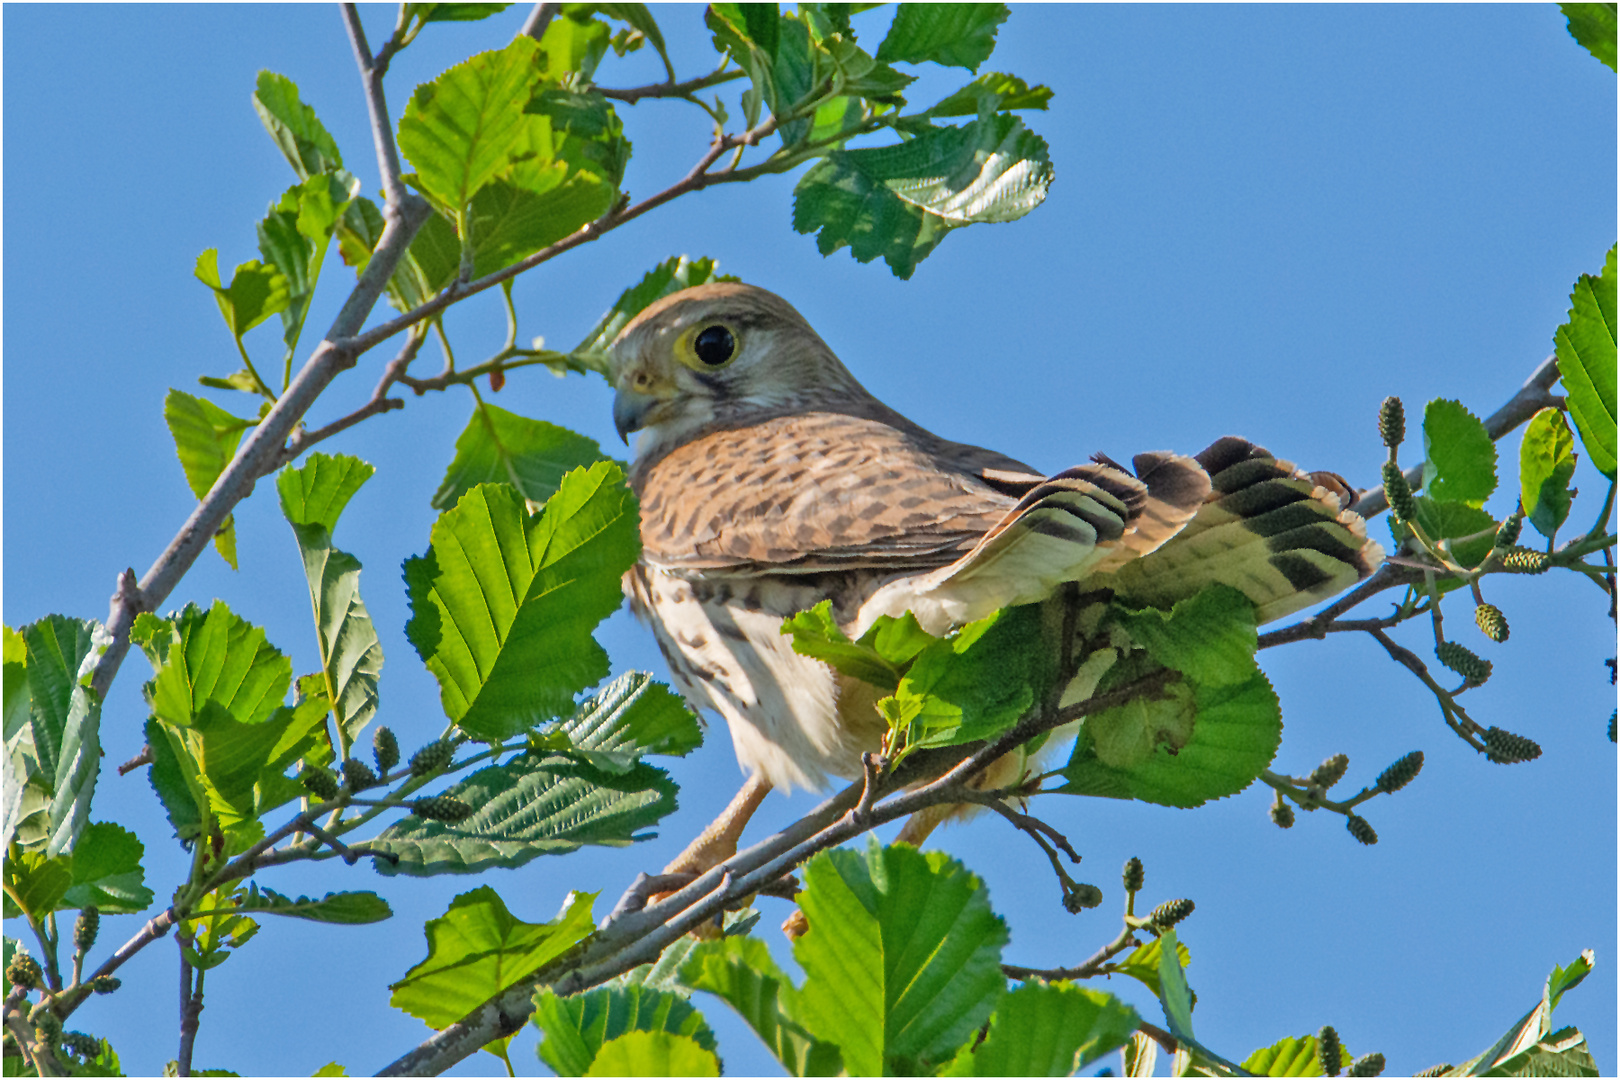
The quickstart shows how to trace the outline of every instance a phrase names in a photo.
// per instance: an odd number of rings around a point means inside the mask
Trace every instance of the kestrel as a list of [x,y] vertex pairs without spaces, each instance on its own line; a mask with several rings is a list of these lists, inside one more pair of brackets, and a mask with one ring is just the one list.
[[1009,605],[1043,601],[1063,582],[1080,581],[1140,604],[1166,607],[1217,580],[1245,592],[1266,622],[1333,595],[1371,573],[1384,554],[1349,507],[1352,492],[1332,474],[1308,474],[1241,439],[1224,438],[1196,456],[1141,453],[1130,471],[1102,456],[1049,477],[1001,453],[941,438],[911,422],[867,392],[793,306],[770,292],[742,284],[712,283],[675,293],[642,311],[621,333],[610,350],[615,422],[622,437],[641,431],[629,479],[640,500],[642,556],[624,579],[633,610],[651,624],[676,686],[694,707],[724,716],[748,781],[728,811],[669,870],[705,869],[733,853],[743,825],[770,788],[820,788],[832,777],[859,777],[862,751],[876,751],[887,727],[873,706],[881,692],[793,649],[782,620],[828,599],[843,630],[856,638],[880,616],[911,613],[936,636]]

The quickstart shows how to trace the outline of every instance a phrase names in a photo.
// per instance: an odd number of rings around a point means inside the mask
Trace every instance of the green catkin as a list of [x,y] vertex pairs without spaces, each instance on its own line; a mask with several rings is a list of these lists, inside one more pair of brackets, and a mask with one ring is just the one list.
[[1493,669],[1491,662],[1480,658],[1465,647],[1453,641],[1443,641],[1436,647],[1436,655],[1446,667],[1463,676],[1470,685],[1482,685],[1488,680]]
[[415,753],[410,760],[409,767],[413,777],[424,777],[437,772],[450,763],[454,750],[450,743],[440,740],[426,745]]
[[98,936],[100,920],[99,910],[93,906],[86,906],[80,913],[76,920],[74,930],[74,942],[76,950],[82,954],[88,952],[93,946]]
[[373,740],[374,756],[379,774],[387,774],[400,762],[400,751],[397,739],[389,727],[379,727],[374,733]]
[[13,957],[6,969],[6,977],[9,984],[27,989],[33,989],[42,985],[43,973],[38,961],[26,953],[18,952]]
[[1385,769],[1378,777],[1376,783],[1377,790],[1387,793],[1392,793],[1401,789],[1417,776],[1424,764],[1424,753],[1420,750],[1408,753]]
[[1533,740],[1494,726],[1485,731],[1483,738],[1487,751],[1487,759],[1493,762],[1506,764],[1524,762],[1538,758],[1543,750]]
[[1402,521],[1410,521],[1416,517],[1416,502],[1412,495],[1410,487],[1398,465],[1393,462],[1385,462],[1381,471],[1386,499],[1396,518]]
[[1475,617],[1477,626],[1489,639],[1496,643],[1502,643],[1508,640],[1510,631],[1505,615],[1494,605],[1487,603],[1476,606]]
[[1139,858],[1134,856],[1128,860],[1123,869],[1123,884],[1126,891],[1132,893],[1140,891],[1143,887],[1145,882],[1145,870],[1143,864]]
[[1537,574],[1545,572],[1549,567],[1549,558],[1546,553],[1523,547],[1509,547],[1503,554],[1501,561],[1504,570],[1512,573]]
[[412,812],[422,818],[441,821],[452,824],[466,819],[474,813],[474,809],[466,803],[449,796],[435,796],[416,800],[412,804]]
[[1397,449],[1405,439],[1405,417],[1403,403],[1399,397],[1389,396],[1381,403],[1378,418],[1379,431],[1383,444],[1391,450]]
[[1292,805],[1282,799],[1280,794],[1269,810],[1269,816],[1272,822],[1282,829],[1288,829],[1294,826],[1295,820],[1295,813]]
[[1341,753],[1324,760],[1312,773],[1310,777],[1310,782],[1315,785],[1319,785],[1324,789],[1330,788],[1342,779],[1348,767],[1348,756]]
[[1522,504],[1516,511],[1501,522],[1493,543],[1494,548],[1510,548],[1517,544],[1521,531],[1524,518]]
[[341,766],[344,780],[351,792],[357,792],[377,785],[379,780],[369,765],[364,762],[354,758],[349,758],[344,760]]
[[319,766],[306,766],[299,772],[299,778],[304,787],[324,801],[329,801],[337,797],[339,789],[339,782],[331,772]]
[[1195,908],[1194,901],[1182,898],[1167,901],[1154,908],[1150,915],[1150,920],[1157,928],[1166,929],[1172,927],[1192,914]]
[[1373,1052],[1356,1059],[1350,1067],[1346,1075],[1350,1077],[1375,1077],[1381,1075],[1386,1065],[1384,1054]]
[[1356,840],[1364,845],[1372,846],[1379,841],[1375,829],[1363,818],[1354,814],[1348,814],[1346,824],[1347,829]]
[[1318,1052],[1318,1065],[1323,1076],[1338,1076],[1342,1069],[1342,1052],[1339,1037],[1335,1029],[1330,1025],[1324,1025],[1317,1034]]

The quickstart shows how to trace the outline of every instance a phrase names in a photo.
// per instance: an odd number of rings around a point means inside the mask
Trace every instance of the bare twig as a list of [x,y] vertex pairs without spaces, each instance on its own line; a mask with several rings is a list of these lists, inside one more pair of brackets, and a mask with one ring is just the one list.
[[858,824],[864,823],[869,816],[883,771],[888,765],[888,759],[882,755],[863,751],[861,758],[863,773],[861,796],[856,806],[849,812],[852,819]]
[[1427,665],[1414,653],[1398,644],[1380,629],[1366,631],[1382,645],[1391,657],[1406,667],[1426,685],[1435,696],[1447,724],[1475,750],[1484,753],[1486,748],[1477,737],[1481,729],[1455,701],[1453,693],[1444,689],[1429,675]]
[[181,949],[180,970],[180,1030],[177,1057],[177,1075],[188,1078],[192,1072],[192,1062],[195,1040],[200,1024],[200,1015],[202,1007],[200,989],[194,991],[193,984],[195,972],[183,953],[187,943],[184,938],[176,937]]
[[1178,1052],[1180,1045],[1177,1039],[1168,1032],[1146,1021],[1141,1021],[1137,1030],[1151,1038],[1165,1051],[1172,1054]]
[[401,179],[401,167],[383,87],[384,67],[375,63],[355,6],[351,3],[342,3],[340,10],[363,81],[373,140],[386,203],[399,206],[405,202],[409,194]]
[[528,36],[538,41],[542,39],[550,23],[561,7],[557,2],[539,2],[533,6],[519,32],[519,36]]
[[1135,936],[1133,928],[1127,924],[1113,941],[1102,947],[1082,964],[1071,968],[1035,969],[1011,965],[1002,965],[1003,973],[1010,978],[1024,980],[1036,978],[1046,981],[1075,981],[1091,978],[1104,972],[1105,968],[1114,957],[1141,944]]
[[389,397],[388,392],[395,384],[408,379],[407,371],[425,339],[425,334],[412,332],[394,359],[389,362],[371,397],[364,406],[333,422],[313,431],[298,430],[289,441],[280,454],[281,464],[290,463],[312,446],[372,416],[402,408],[406,405],[402,399]]
[[624,89],[593,87],[594,91],[608,98],[629,104],[633,104],[644,99],[671,98],[685,98],[698,91],[730,82],[745,76],[745,72],[740,69],[730,69],[680,82],[669,81]]
[[133,770],[153,762],[154,758],[152,749],[150,745],[146,745],[139,753],[118,766],[117,770],[120,776],[126,775]]

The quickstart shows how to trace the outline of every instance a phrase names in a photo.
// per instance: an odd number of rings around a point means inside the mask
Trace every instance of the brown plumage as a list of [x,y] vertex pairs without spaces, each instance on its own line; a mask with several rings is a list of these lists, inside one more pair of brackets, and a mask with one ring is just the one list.
[[[884,726],[873,709],[874,690],[792,650],[781,620],[827,599],[847,632],[857,636],[879,616],[910,611],[936,635],[1010,604],[1041,601],[1064,581],[1095,581],[1143,603],[1168,604],[1217,579],[1241,588],[1269,619],[1305,606],[1369,574],[1382,555],[1358,517],[1342,509],[1348,489],[1304,473],[1240,439],[1223,439],[1195,458],[1163,453],[1137,455],[1131,471],[1103,457],[1049,477],[994,451],[942,439],[901,416],[866,391],[790,304],[759,288],[718,282],[683,291],[650,306],[626,327],[611,349],[616,422],[622,434],[642,431],[630,477],[641,502],[643,558],[625,577],[633,608],[652,625],[676,685],[696,707],[716,710],[728,723],[741,766],[756,778],[739,798],[745,816],[769,786],[822,786],[829,776],[859,776],[861,751],[877,750]],[[689,853],[688,865],[712,862],[716,852]],[[719,843],[733,844],[740,824],[733,820]]]

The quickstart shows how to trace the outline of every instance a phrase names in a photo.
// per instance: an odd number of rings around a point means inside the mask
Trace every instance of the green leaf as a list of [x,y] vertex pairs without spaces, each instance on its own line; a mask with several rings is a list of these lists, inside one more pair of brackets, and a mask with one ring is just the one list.
[[1553,1032],[1550,1018],[1563,994],[1577,985],[1590,973],[1594,960],[1593,951],[1587,949],[1568,967],[1555,967],[1545,983],[1542,999],[1485,1052],[1453,1070],[1450,1075],[1485,1076],[1599,1076],[1580,1032],[1570,1027]]
[[1436,399],[1426,405],[1423,423],[1425,455],[1423,485],[1426,494],[1437,502],[1458,502],[1480,508],[1496,487],[1496,449],[1482,422],[1456,400]]
[[5,885],[4,915],[8,918],[24,915],[37,924],[52,911],[62,906],[61,900],[72,884],[71,856],[47,856],[41,851],[23,851],[17,858],[5,858],[3,870]]
[[[1462,502],[1438,502],[1425,496],[1416,496],[1417,522],[1432,539],[1454,541],[1448,545],[1455,561],[1464,566],[1476,566],[1489,554],[1493,546],[1498,523],[1494,517],[1480,508]],[[1461,582],[1445,582],[1440,586],[1444,590],[1448,585],[1457,586]],[[1468,536],[1474,538],[1461,542],[1455,542]]]
[[193,763],[183,767],[178,753],[161,723],[153,717],[143,726],[146,740],[152,751],[153,760],[148,772],[148,780],[163,806],[177,837],[186,843],[194,840],[201,834],[203,818],[197,799],[207,799],[201,792],[200,779],[187,775],[196,771]]
[[419,15],[424,23],[456,21],[478,21],[503,11],[510,7],[511,3],[430,3],[410,5]]
[[1567,18],[1569,32],[1574,39],[1611,70],[1616,70],[1617,34],[1616,3],[1560,3],[1560,8]]
[[991,55],[999,25],[1008,18],[1011,11],[1003,4],[953,3],[909,3],[899,5],[893,22],[877,53],[878,61],[918,63],[927,61],[974,70]]
[[705,1048],[689,1037],[662,1031],[635,1031],[619,1037],[604,1045],[585,1076],[590,1077],[612,1077],[623,1076],[646,1077],[686,1076],[715,1077],[720,1076],[718,1059],[712,1050]]
[[997,1008],[983,1043],[961,1049],[945,1075],[960,1076],[1041,1076],[1066,1077],[1129,1042],[1141,1019],[1133,1008],[1107,993],[1063,982],[1051,984],[1030,982],[1010,992]]
[[151,906],[155,894],[144,885],[144,871],[141,861],[145,847],[134,833],[112,823],[91,823],[86,825],[72,851],[71,884],[65,892],[60,906],[66,908],[96,907],[104,914],[136,914]]
[[99,768],[99,701],[88,685],[107,643],[96,622],[52,615],[22,627],[20,632],[6,631],[6,742],[9,777],[6,794],[7,843],[14,839],[27,849],[44,847],[51,856],[69,851],[85,823]]
[[286,467],[279,473],[276,482],[283,514],[292,525],[318,526],[332,532],[348,501],[375,472],[374,466],[352,455],[331,455],[317,452],[308,456],[301,468]]
[[574,694],[608,675],[608,658],[589,632],[621,603],[620,578],[638,556],[639,542],[636,504],[617,465],[603,462],[567,475],[540,515],[527,515],[521,495],[509,485],[483,484],[471,490],[434,525],[428,554],[406,561],[405,572],[413,614],[405,632],[438,681],[446,715],[477,740],[499,740],[572,709]]
[[[782,633],[792,635],[792,648],[797,653],[824,661],[839,672],[892,692],[898,688],[902,670],[872,645],[854,642],[847,637],[831,614],[831,601],[827,600],[785,620],[782,625]],[[905,614],[916,626],[914,617],[909,612]],[[926,644],[937,640],[929,636]]]
[[4,652],[4,689],[3,698],[4,734],[7,757],[4,793],[4,835],[0,842],[0,850],[7,850],[23,821],[46,810],[51,793],[44,790],[47,781],[41,773],[31,724],[32,704],[27,667],[27,646],[23,635],[6,626],[3,630]]
[[[1607,479],[1616,478],[1616,248],[1610,247],[1601,276],[1582,275],[1574,286],[1569,320],[1555,331],[1555,348],[1560,375],[1567,392],[1567,405],[1591,461]],[[1608,39],[1611,54],[1615,44],[1612,29]],[[1614,19],[1612,8],[1609,17],[1611,27]]]
[[244,724],[258,724],[268,719],[280,707],[291,685],[291,662],[265,640],[264,631],[233,614],[224,602],[217,600],[206,613],[191,603],[172,620],[145,617],[137,627],[141,635],[138,640],[156,667],[155,678],[145,686],[148,704],[156,718],[178,726],[193,726],[209,702],[218,705]]
[[276,267],[263,265],[256,260],[241,264],[235,269],[229,287],[222,286],[217,264],[217,250],[208,248],[198,257],[194,275],[212,290],[224,320],[238,344],[247,332],[287,306],[290,294],[287,278]]
[[609,47],[611,34],[607,25],[591,17],[591,13],[598,5],[579,4],[563,7],[551,21],[539,44],[543,60],[540,65],[542,77],[552,83],[576,86],[588,84]]
[[842,1060],[837,1047],[810,1034],[797,1017],[798,992],[786,975],[777,966],[764,942],[751,937],[728,937],[718,941],[704,941],[691,946],[679,970],[681,981],[693,990],[713,993],[731,1006],[754,1031],[792,1076],[835,1076],[842,1070]]
[[467,492],[480,483],[508,483],[514,486],[524,499],[532,503],[543,503],[555,493],[566,473],[607,459],[595,441],[549,422],[527,418],[488,404],[474,410],[467,426],[456,441],[456,454],[431,502],[435,509],[446,510],[454,506]]
[[[1306,1036],[1285,1038],[1270,1046],[1255,1051],[1241,1064],[1244,1070],[1256,1076],[1285,1077],[1323,1076],[1319,1061],[1319,1043],[1315,1034]],[[1340,1044],[1341,1068],[1348,1068],[1354,1060],[1352,1055]]]
[[1560,410],[1550,407],[1539,411],[1527,425],[1520,447],[1520,474],[1522,506],[1530,523],[1545,537],[1551,540],[1569,515],[1573,494],[1568,485],[1575,469],[1574,438]]
[[684,255],[669,257],[646,274],[638,284],[626,290],[570,354],[588,369],[606,372],[606,351],[627,324],[646,307],[673,293],[711,281],[736,281],[734,277],[717,274],[717,262],[711,258],[690,259]]
[[[439,1030],[457,1021],[490,998],[515,985],[592,934],[591,906],[597,894],[570,893],[559,916],[550,922],[532,924],[515,918],[495,891],[487,885],[454,898],[445,914],[424,924],[429,954],[392,987],[391,1004]],[[504,1058],[507,1038],[484,1047]]]
[[[1156,938],[1137,947],[1122,960],[1115,963],[1115,970],[1136,979],[1144,985],[1158,998],[1161,994],[1160,964],[1163,946],[1163,938]],[[1185,944],[1177,942],[1175,947],[1181,968],[1190,964],[1190,952]]]
[[300,179],[342,168],[342,160],[335,142],[317,117],[312,107],[301,102],[297,85],[284,76],[268,71],[260,71],[252,98],[254,107],[267,131]]
[[1135,702],[1086,717],[1069,764],[1061,771],[1068,781],[1056,791],[1075,794],[1134,799],[1187,808],[1243,790],[1269,765],[1280,743],[1282,724],[1279,702],[1266,677],[1257,670],[1247,682],[1224,686],[1191,685],[1193,724],[1191,736],[1171,754],[1182,737],[1188,686],[1167,687],[1168,702]]
[[[164,418],[171,432],[188,485],[199,500],[204,499],[233,457],[243,430],[255,422],[233,415],[205,400],[171,388],[164,401]],[[215,538],[216,547],[231,567],[236,569],[233,514]]]
[[300,896],[295,899],[250,882],[248,893],[238,899],[237,908],[245,913],[281,915],[316,922],[351,925],[372,923],[388,919],[393,913],[387,902],[373,892],[328,892],[322,899]]
[[1054,653],[1043,644],[1041,605],[1028,605],[1002,610],[966,626],[950,638],[935,641],[919,651],[893,694],[894,708],[911,717],[909,747],[946,746],[987,738],[1014,724],[1046,691],[1054,674]]
[[265,262],[280,272],[287,281],[288,301],[281,312],[284,342],[289,356],[296,348],[334,227],[342,218],[358,183],[345,172],[337,175],[322,173],[308,178],[301,184],[289,189],[260,222],[257,229],[260,250]]
[[558,746],[605,772],[626,773],[644,753],[683,756],[703,743],[698,720],[682,698],[644,672],[628,672],[582,704],[574,715],[555,730],[564,745]]
[[869,262],[882,255],[897,277],[908,278],[951,229],[979,222],[1007,222],[1023,217],[1043,201],[1054,177],[1045,142],[1009,113],[1002,113],[958,127],[935,128],[894,146],[835,151],[806,172],[795,189],[793,226],[800,233],[818,232],[817,247],[826,256],[847,245],[858,262]]
[[1256,670],[1254,658],[1258,643],[1256,611],[1252,602],[1236,588],[1216,583],[1175,604],[1170,613],[1148,608],[1137,612],[1117,603],[1111,610],[1111,617],[1126,629],[1132,641],[1144,648],[1155,661],[1167,668],[1182,672],[1191,680],[1207,686],[1233,685],[1250,681]]
[[1192,1007],[1190,993],[1180,959],[1177,938],[1174,929],[1166,929],[1160,936],[1159,978],[1160,984],[1158,995],[1171,1033],[1184,1042],[1194,1039],[1191,1020]]
[[330,1062],[322,1067],[312,1074],[313,1077],[338,1077],[347,1076],[346,1068],[337,1062]]
[[360,560],[332,546],[331,531],[349,498],[374,471],[373,467],[357,458],[314,454],[303,468],[282,470],[277,483],[284,515],[292,526],[306,572],[320,650],[325,691],[347,744],[352,742],[375,715],[379,699],[378,683],[383,660],[379,638],[359,592]]
[[510,155],[525,130],[524,110],[536,82],[538,42],[521,34],[503,49],[479,53],[415,89],[398,129],[399,149],[417,169],[411,181],[447,216],[458,222],[476,192],[510,164]]
[[1046,110],[1053,92],[1044,86],[1031,87],[1018,77],[1001,73],[987,73],[978,77],[926,111],[925,116],[944,118],[960,116],[981,116],[1009,110]]
[[619,775],[552,755],[524,754],[507,763],[481,769],[444,792],[476,808],[473,816],[454,825],[410,816],[390,826],[365,848],[397,859],[376,859],[375,870],[384,875],[430,876],[443,873],[476,873],[492,867],[516,868],[543,854],[566,854],[586,844],[620,846],[648,837],[641,832],[675,810],[676,787],[663,771],[642,763]]
[[864,856],[849,850],[826,851],[807,863],[800,903],[813,929],[795,942],[795,955],[808,976],[799,997],[800,1017],[815,1037],[838,1044],[850,1075],[889,1074],[947,1060],[989,1017],[1006,990],[999,959],[1008,934],[1004,923],[990,908],[987,890],[977,877],[942,852],[923,853],[904,845],[882,846],[873,840]]
[[714,1035],[701,1014],[679,995],[640,986],[602,987],[561,999],[548,988],[536,993],[533,1022],[543,1035],[537,1054],[559,1076],[585,1076],[603,1046],[629,1032],[667,1032],[689,1038],[704,1050],[713,1053],[716,1047]]
[[102,750],[99,735],[101,699],[90,687],[90,681],[110,639],[98,624],[94,624],[91,648],[81,659],[69,698],[69,707],[62,731],[52,799],[48,811],[49,837],[45,853],[55,855],[72,851],[87,821],[99,771]]

